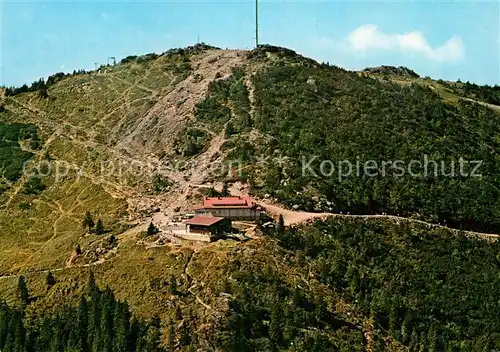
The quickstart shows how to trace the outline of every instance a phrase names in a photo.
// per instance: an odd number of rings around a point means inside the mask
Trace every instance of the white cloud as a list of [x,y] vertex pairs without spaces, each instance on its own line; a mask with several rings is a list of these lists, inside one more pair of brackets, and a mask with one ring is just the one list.
[[347,42],[351,49],[358,51],[366,51],[374,49],[378,49],[400,51],[406,53],[416,53],[436,61],[456,61],[464,58],[464,49],[462,41],[459,36],[453,36],[441,46],[433,48],[429,44],[421,32],[415,31],[402,34],[388,34],[383,32],[376,25],[368,24],[357,28],[346,37]]

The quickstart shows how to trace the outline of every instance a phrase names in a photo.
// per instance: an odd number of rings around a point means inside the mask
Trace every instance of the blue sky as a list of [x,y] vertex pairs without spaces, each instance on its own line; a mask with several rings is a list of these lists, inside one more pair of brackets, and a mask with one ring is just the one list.
[[[422,75],[451,80],[467,80],[481,84],[500,84],[500,6],[498,1],[478,2],[427,1],[421,2],[386,1],[382,2],[368,1],[268,1],[260,0],[260,42],[289,47],[304,55],[350,69],[356,69],[384,64],[407,66]],[[170,48],[191,45],[200,40],[219,47],[248,49],[254,46],[254,1],[248,1],[49,1],[28,1],[2,0],[1,22],[2,34],[0,85],[19,85],[59,71],[68,72],[81,68],[92,69],[96,63],[106,63],[109,56],[120,58],[130,55],[164,51]]]

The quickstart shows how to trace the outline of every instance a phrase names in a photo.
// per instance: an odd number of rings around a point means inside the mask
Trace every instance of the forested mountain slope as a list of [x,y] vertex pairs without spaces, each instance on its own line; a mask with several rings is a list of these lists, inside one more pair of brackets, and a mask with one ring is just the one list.
[[[277,230],[258,230],[256,238],[244,243],[226,239],[208,244],[147,242],[143,234],[151,221],[158,222],[192,210],[206,190],[238,181],[247,186],[251,194],[296,210],[358,214],[393,214],[464,229],[500,233],[499,172],[499,112],[494,105],[496,89],[421,78],[404,68],[386,71],[352,72],[308,59],[286,49],[267,46],[251,51],[222,50],[199,44],[189,48],[123,59],[119,64],[69,75],[58,74],[27,87],[1,89],[0,114],[0,204],[0,298],[7,301],[0,308],[0,349],[71,350],[79,351],[128,350],[324,351],[329,350],[354,351],[488,351],[500,348],[498,319],[500,251],[497,243],[401,220],[337,218],[287,229],[278,223]],[[321,162],[379,163],[399,160],[405,165],[424,158],[445,164],[447,175],[394,175],[390,165],[386,176],[322,174]],[[452,164],[457,172],[460,160],[481,161],[479,176],[449,175]],[[89,217],[99,224],[99,231],[88,231]],[[22,286],[21,273],[26,279],[28,293]],[[45,336],[58,336],[51,343]]]
[[[500,130],[499,116],[496,111],[469,101],[460,100],[455,104],[446,103],[437,92],[422,84],[401,85],[332,67],[304,62],[289,65],[284,62],[273,63],[253,77],[254,95],[254,125],[264,137],[255,147],[255,155],[276,156],[277,151],[288,162],[268,164],[260,182],[256,181],[256,190],[274,195],[287,204],[298,204],[309,210],[328,210],[367,214],[384,212],[415,217],[433,222],[445,222],[455,227],[495,232],[499,230],[499,181],[497,174],[500,165],[496,153],[500,146],[498,137]],[[362,172],[356,176],[356,166],[374,165],[368,176]],[[460,159],[471,162],[463,166],[464,174],[460,174]],[[400,172],[397,165],[407,165],[406,173]],[[251,177],[256,180],[261,172],[257,165],[256,174]],[[352,165],[352,175],[344,176],[349,169]],[[471,173],[476,165],[478,173]],[[328,162],[323,170],[321,164]],[[425,169],[426,159],[429,166]]]

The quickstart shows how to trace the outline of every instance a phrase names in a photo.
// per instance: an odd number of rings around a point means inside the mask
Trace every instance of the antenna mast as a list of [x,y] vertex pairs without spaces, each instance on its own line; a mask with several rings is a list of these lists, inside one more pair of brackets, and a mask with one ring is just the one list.
[[258,21],[259,20],[258,13],[258,0],[256,0],[255,3],[255,11],[256,29],[256,48],[258,48],[259,44],[259,38]]

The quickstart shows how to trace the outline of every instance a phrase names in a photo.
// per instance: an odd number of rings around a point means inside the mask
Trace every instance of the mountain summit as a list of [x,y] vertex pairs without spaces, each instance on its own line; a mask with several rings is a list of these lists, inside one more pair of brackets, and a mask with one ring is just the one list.
[[[500,136],[498,88],[422,78],[409,68],[384,66],[354,72],[304,57],[288,49],[265,45],[251,51],[223,50],[203,44],[162,53],[126,57],[115,65],[105,65],[92,72],[59,73],[28,86],[2,89],[0,105],[0,198],[0,295],[8,303],[0,306],[0,325],[10,338],[0,337],[0,349],[13,349],[15,344],[35,344],[41,350],[100,351],[116,347],[150,351],[213,350],[250,351],[405,350],[452,351],[500,348],[498,333],[498,234],[500,230],[499,160]],[[250,224],[238,221],[224,239],[210,243],[191,242],[174,235],[187,229],[183,222],[206,197],[252,196],[259,206],[277,219]]]

